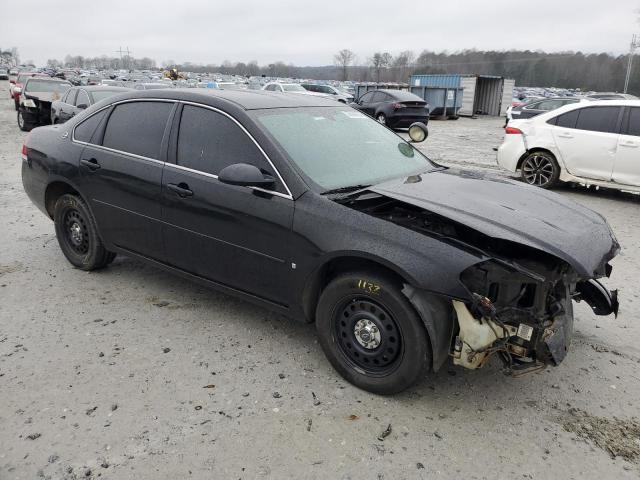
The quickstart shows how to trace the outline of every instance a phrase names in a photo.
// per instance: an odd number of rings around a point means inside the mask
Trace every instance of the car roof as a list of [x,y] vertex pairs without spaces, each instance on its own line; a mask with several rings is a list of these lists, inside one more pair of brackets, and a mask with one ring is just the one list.
[[128,92],[132,90],[132,89],[124,87],[104,85],[92,85],[90,86],[76,86],[75,89],[81,89],[85,90],[89,92],[98,91],[117,91]]
[[27,79],[27,82],[33,79],[33,80],[49,82],[56,83],[64,83],[71,84],[68,80],[57,78],[45,76],[42,77],[38,76],[32,76]]
[[424,101],[424,99],[419,97],[419,96],[410,92],[402,90],[392,89],[378,89],[374,91],[380,91],[389,94],[396,99],[401,100],[415,100]]
[[514,120],[514,125],[531,121],[537,123],[544,123],[549,119],[561,114],[575,110],[585,108],[590,108],[608,106],[627,106],[640,107],[640,100],[625,100],[620,99],[616,100],[603,100],[584,102],[578,102],[565,105],[561,107],[534,117],[530,119],[520,119]]
[[273,92],[262,90],[235,90],[213,89],[167,89],[148,90],[138,90],[113,98],[119,100],[138,98],[148,98],[171,99],[196,102],[216,106],[223,102],[232,103],[245,110],[306,107],[335,107],[341,105],[334,100],[323,97],[307,95],[291,94],[279,92]]

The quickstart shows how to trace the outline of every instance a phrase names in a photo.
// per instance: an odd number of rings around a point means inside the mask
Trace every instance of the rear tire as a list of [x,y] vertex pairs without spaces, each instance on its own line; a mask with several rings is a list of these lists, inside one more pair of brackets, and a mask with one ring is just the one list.
[[98,234],[95,222],[85,202],[78,195],[64,194],[57,199],[54,209],[54,219],[56,235],[61,249],[66,258],[74,267],[88,271],[102,268],[113,261],[116,255],[105,248]]
[[542,151],[533,151],[528,154],[521,163],[521,175],[523,182],[546,189],[552,188],[558,184],[560,173],[560,168],[556,159],[551,153]]
[[384,113],[380,113],[376,116],[376,120],[383,125],[385,125],[387,124],[387,120],[385,115]]
[[316,311],[316,325],[320,343],[330,363],[347,381],[360,388],[373,393],[386,395],[401,392],[421,379],[431,367],[432,355],[429,339],[423,323],[418,314],[402,292],[400,284],[384,274],[363,271],[342,274],[331,281],[321,294]]

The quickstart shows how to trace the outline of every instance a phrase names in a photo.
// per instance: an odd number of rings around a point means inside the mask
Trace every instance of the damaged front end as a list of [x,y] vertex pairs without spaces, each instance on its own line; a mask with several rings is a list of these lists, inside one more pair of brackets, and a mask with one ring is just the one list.
[[573,331],[573,309],[572,300],[588,302],[598,315],[617,314],[618,307],[616,292],[609,292],[595,280],[581,280],[565,263],[545,258],[536,260],[520,259],[518,263],[508,265],[492,260],[473,266],[462,273],[461,280],[470,291],[472,302],[453,301],[459,328],[454,340],[453,357],[454,364],[474,369],[483,366],[494,353],[503,361],[509,373],[518,374],[544,368],[547,364],[556,366],[565,358]]
[[[597,315],[618,315],[617,291],[610,292],[594,278],[611,275],[611,267],[607,262],[619,252],[619,246],[604,219],[589,219],[592,225],[600,221],[601,243],[597,255],[586,255],[587,245],[580,251],[579,243],[588,233],[583,234],[564,231],[546,221],[543,226],[562,231],[574,243],[561,252],[561,238],[551,245],[548,238],[537,237],[530,225],[499,225],[489,217],[483,222],[475,215],[473,226],[463,223],[465,216],[451,210],[454,220],[414,202],[404,201],[408,197],[391,198],[387,192],[378,192],[345,202],[346,206],[431,237],[477,255],[479,262],[457,274],[468,295],[450,295],[455,314],[449,329],[426,324],[430,335],[439,332],[442,338],[431,339],[434,352],[434,369],[438,369],[447,354],[436,356],[438,344],[453,357],[454,364],[473,369],[483,367],[493,355],[504,361],[507,372],[516,375],[559,364],[565,358],[573,332],[573,301],[586,301]],[[426,310],[426,300],[422,301],[415,289],[407,289],[407,295],[423,318],[434,316]],[[445,212],[441,203],[434,206]],[[585,221],[583,215],[577,219]]]

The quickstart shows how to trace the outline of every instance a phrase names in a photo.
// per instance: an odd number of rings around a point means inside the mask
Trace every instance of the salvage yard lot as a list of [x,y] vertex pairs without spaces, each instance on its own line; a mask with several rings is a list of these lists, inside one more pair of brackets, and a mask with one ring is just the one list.
[[[103,271],[88,273],[72,269],[59,250],[52,225],[31,203],[23,192],[20,177],[20,149],[26,134],[19,132],[5,82],[0,83],[0,352],[0,479],[65,478],[389,478],[637,478],[640,471],[640,446],[633,438],[640,434],[637,400],[640,396],[640,330],[635,313],[640,304],[637,274],[640,269],[640,202],[636,195],[564,187],[557,191],[601,213],[610,222],[624,250],[613,262],[614,272],[607,286],[620,289],[621,305],[619,318],[595,317],[585,305],[576,306],[576,334],[569,354],[562,366],[519,378],[503,377],[497,361],[476,372],[448,366],[405,393],[391,397],[374,396],[349,385],[330,366],[317,343],[313,326],[300,324],[231,297],[208,290],[122,256]],[[503,118],[430,122],[430,137],[420,148],[437,161],[459,168],[481,169],[498,174],[493,147],[501,143]]]

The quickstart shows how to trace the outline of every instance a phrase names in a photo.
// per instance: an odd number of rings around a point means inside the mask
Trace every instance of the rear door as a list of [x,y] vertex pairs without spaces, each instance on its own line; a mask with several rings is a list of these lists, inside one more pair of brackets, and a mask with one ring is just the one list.
[[289,250],[294,204],[284,185],[278,180],[273,191],[265,191],[221,183],[216,175],[226,166],[237,163],[253,164],[264,172],[278,178],[274,168],[254,141],[238,123],[226,113],[208,107],[184,104],[179,124],[175,121],[172,136],[170,161],[166,165],[162,183],[164,238],[168,263],[183,270],[235,289],[284,305],[290,304],[288,284],[291,273]]
[[169,120],[177,103],[170,101],[155,101],[135,101],[116,104],[98,130],[98,135],[87,144],[81,156],[80,167],[83,190],[87,195],[101,234],[105,241],[138,254],[158,260],[163,260],[161,217],[161,181],[168,136]]
[[625,113],[622,131],[619,139],[612,179],[617,183],[640,187],[640,107],[628,107]]
[[61,122],[65,122],[70,119],[75,108],[75,101],[78,89],[70,89],[70,90],[64,99],[64,101],[60,102],[60,110],[59,115]]
[[556,126],[552,129],[555,141],[567,170],[573,175],[590,179],[611,181],[618,143],[620,127],[622,119],[623,107],[615,106],[591,106],[571,111],[558,117]]

